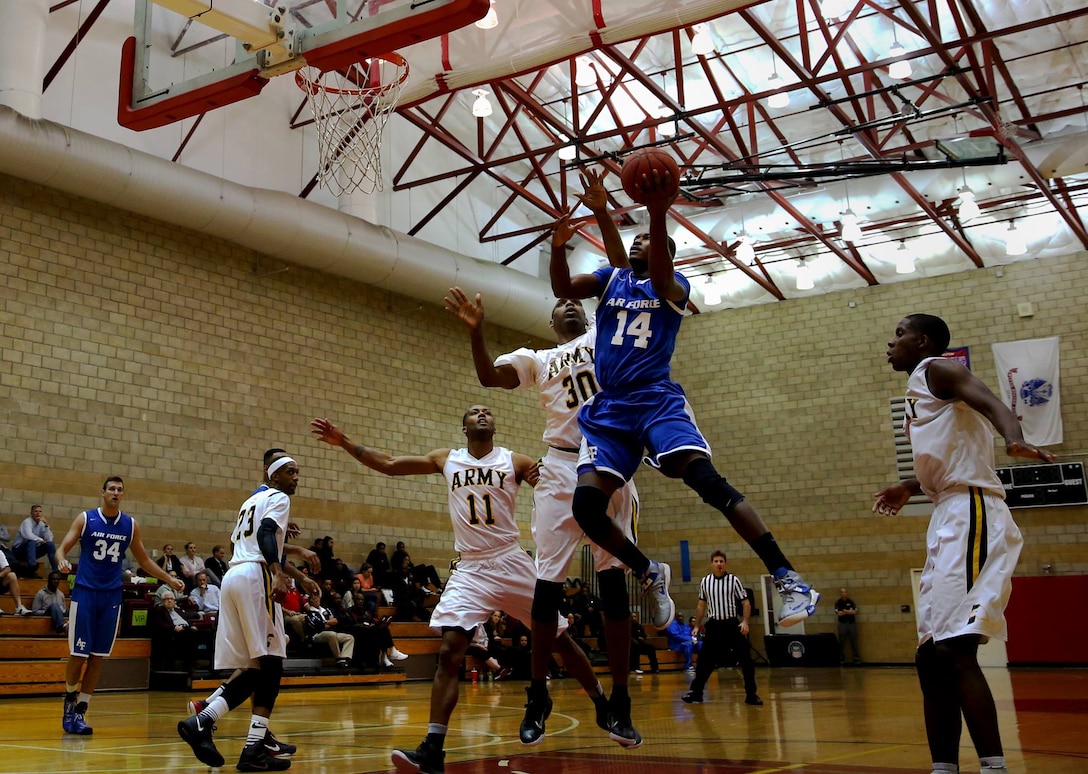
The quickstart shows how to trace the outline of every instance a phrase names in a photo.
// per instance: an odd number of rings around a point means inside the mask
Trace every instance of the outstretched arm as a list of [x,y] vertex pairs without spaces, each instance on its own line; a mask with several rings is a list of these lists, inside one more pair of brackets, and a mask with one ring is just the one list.
[[558,298],[584,299],[597,295],[598,283],[595,275],[587,274],[571,276],[565,247],[575,230],[570,221],[570,212],[562,216],[555,224],[552,237],[552,246],[550,262],[550,276],[553,294]]
[[519,386],[520,382],[515,368],[508,364],[496,366],[490,355],[482,330],[484,315],[481,293],[476,294],[475,301],[469,299],[468,295],[458,286],[449,290],[450,295],[444,298],[446,311],[461,320],[469,330],[474,364],[480,384],[485,387],[499,387],[507,389],[513,389]]
[[669,249],[666,222],[667,213],[677,195],[668,193],[671,177],[667,172],[663,175],[654,169],[651,176],[643,176],[643,192],[649,216],[650,251],[649,270],[651,284],[659,297],[675,301],[681,301],[686,295],[685,287],[676,281],[672,254]]
[[942,399],[959,399],[987,418],[1005,440],[1007,454],[1012,457],[1039,459],[1045,462],[1052,462],[1055,457],[1052,453],[1028,443],[1024,440],[1022,428],[1014,413],[976,376],[959,362],[949,359],[939,359],[931,362],[927,369],[927,380],[934,395]]
[[140,567],[147,573],[155,577],[179,591],[184,591],[185,583],[179,578],[173,577],[155,563],[147,553],[142,541],[138,524],[133,520],[133,533],[129,548]]
[[608,211],[608,194],[603,182],[608,170],[599,173],[588,167],[580,176],[584,190],[582,194],[575,194],[579,201],[592,211],[601,231],[607,258],[611,266],[618,268],[630,268],[628,255],[624,248],[620,233]]
[[317,439],[333,446],[339,446],[361,463],[372,469],[389,476],[416,475],[435,473],[441,473],[450,450],[446,449],[435,450],[423,456],[408,456],[394,457],[385,452],[356,443],[348,437],[334,424],[326,418],[316,418],[311,422],[312,432]]
[[535,487],[539,480],[540,473],[539,468],[539,462],[525,455],[514,453],[513,458],[517,483],[526,483],[531,486]]

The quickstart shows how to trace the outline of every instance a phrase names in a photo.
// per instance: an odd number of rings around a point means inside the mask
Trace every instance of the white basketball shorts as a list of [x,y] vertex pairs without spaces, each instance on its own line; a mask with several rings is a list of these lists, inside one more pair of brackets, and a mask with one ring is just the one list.
[[[571,513],[573,495],[577,482],[578,453],[549,448],[540,470],[540,479],[534,491],[534,506],[532,520],[532,534],[537,547],[536,566],[538,578],[545,581],[562,582],[566,580],[575,555],[584,538],[584,534]],[[616,490],[610,501],[607,512],[624,536],[637,543],[638,493],[632,480]],[[590,543],[596,571],[625,567],[618,559],[600,547]]]
[[[454,627],[463,629],[471,634],[476,626],[485,622],[493,610],[501,610],[531,627],[531,610],[536,579],[535,567],[531,558],[516,542],[487,552],[463,552],[456,570],[450,576],[430,620],[431,628],[440,630],[444,627]],[[566,630],[568,621],[561,615],[557,616],[560,633]]]
[[264,564],[259,562],[245,562],[231,567],[222,581],[220,611],[216,635],[214,660],[216,669],[242,669],[258,667],[257,659],[264,656],[286,657],[286,641],[282,611],[279,604],[271,599],[271,575]]
[[919,644],[931,639],[938,641],[970,634],[1003,640],[1007,640],[1007,628],[1004,614],[1011,592],[1011,580],[1023,543],[1020,531],[1003,499],[974,487],[947,491],[937,498],[927,533],[927,557],[920,581],[918,621]]

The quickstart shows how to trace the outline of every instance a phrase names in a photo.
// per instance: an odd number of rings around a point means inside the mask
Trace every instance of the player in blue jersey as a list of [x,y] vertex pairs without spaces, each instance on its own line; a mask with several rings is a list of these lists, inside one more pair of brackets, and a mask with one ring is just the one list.
[[607,267],[572,277],[562,251],[552,251],[551,288],[558,298],[598,298],[595,364],[600,392],[583,405],[578,418],[584,439],[579,460],[579,476],[572,512],[587,536],[628,565],[658,602],[653,625],[663,628],[672,620],[668,589],[671,574],[668,565],[650,561],[630,540],[625,538],[606,515],[607,502],[618,487],[633,476],[646,450],[645,461],[671,478],[679,478],[719,511],[756,552],[774,578],[783,602],[778,615],[780,625],[790,626],[813,614],[819,595],[796,573],[753,506],[717,472],[710,460],[710,448],[698,428],[682,387],[670,379],[670,361],[691,288],[687,279],[673,268],[674,245],[666,232],[666,214],[677,194],[668,192],[669,180],[655,171],[641,180],[649,218],[649,232],[636,236],[629,253],[630,269]]
[[80,550],[77,573],[72,589],[68,636],[71,656],[66,668],[66,688],[62,726],[66,733],[90,736],[94,730],[86,724],[85,715],[100,674],[102,659],[111,654],[120,619],[122,598],[122,559],[128,549],[144,571],[181,591],[185,585],[180,579],[172,578],[152,560],[143,546],[138,525],[134,519],[119,509],[124,493],[123,479],[112,475],[103,483],[101,507],[79,513],[56,551],[58,569],[63,573],[71,573],[71,565],[65,555],[79,542]]

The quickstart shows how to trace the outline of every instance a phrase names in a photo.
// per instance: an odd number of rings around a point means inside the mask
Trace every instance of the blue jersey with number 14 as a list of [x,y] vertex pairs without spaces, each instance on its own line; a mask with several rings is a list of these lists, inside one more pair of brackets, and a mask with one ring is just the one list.
[[685,288],[684,298],[677,302],[658,298],[649,278],[637,278],[632,270],[604,267],[593,273],[599,282],[595,366],[598,383],[604,391],[629,389],[670,379],[670,363],[691,285],[681,274],[675,273],[676,281]]
[[80,539],[81,548],[76,577],[76,586],[96,590],[120,590],[122,585],[122,562],[133,535],[134,519],[122,512],[114,517],[103,516],[100,509],[85,511],[86,521]]

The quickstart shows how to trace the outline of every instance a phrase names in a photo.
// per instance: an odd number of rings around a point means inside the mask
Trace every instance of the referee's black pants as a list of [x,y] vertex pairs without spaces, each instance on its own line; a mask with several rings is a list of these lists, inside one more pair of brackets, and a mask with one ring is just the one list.
[[705,637],[702,648],[697,657],[695,677],[690,685],[691,692],[700,695],[714,670],[720,666],[730,666],[740,664],[746,696],[756,695],[755,668],[751,657],[749,639],[740,632],[740,620],[733,618],[725,620],[709,619],[704,623]]

